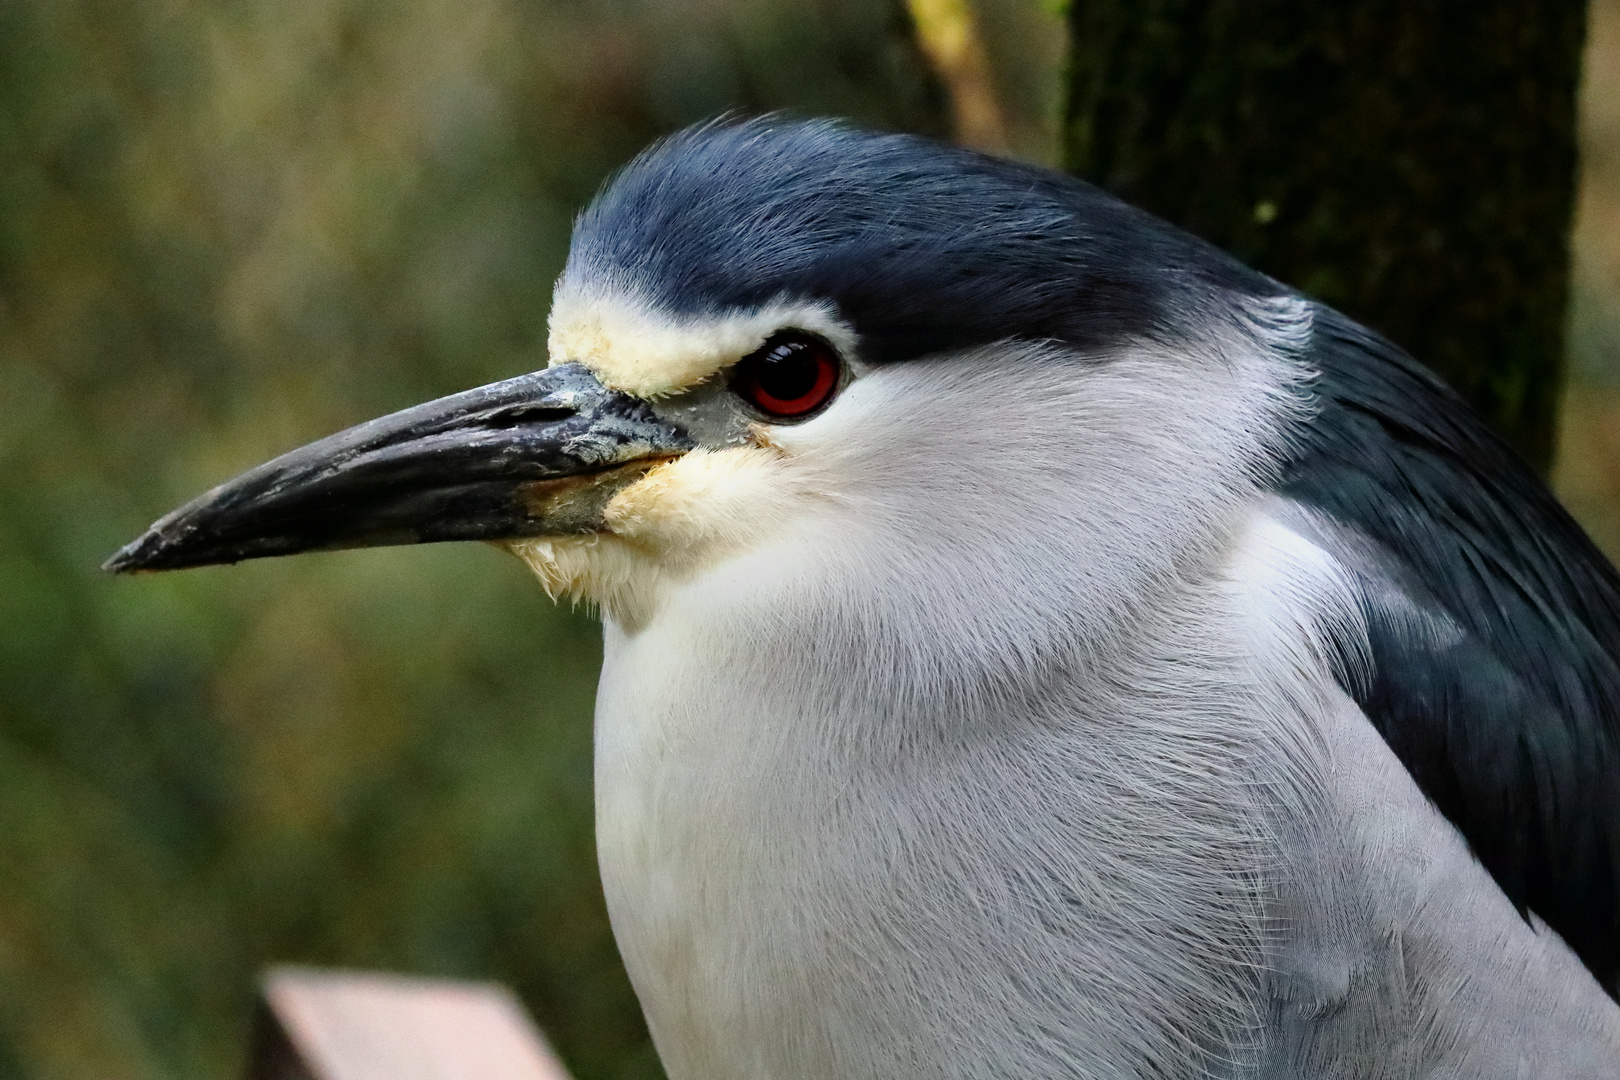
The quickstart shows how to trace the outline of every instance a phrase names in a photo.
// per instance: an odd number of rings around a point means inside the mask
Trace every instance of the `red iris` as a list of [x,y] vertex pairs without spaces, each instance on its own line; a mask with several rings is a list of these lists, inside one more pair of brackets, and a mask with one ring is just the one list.
[[825,405],[833,396],[839,380],[839,363],[837,355],[827,343],[811,335],[794,332],[783,332],[773,336],[762,347],[739,362],[734,370],[732,384],[734,391],[760,411],[773,417],[790,418],[806,416]]

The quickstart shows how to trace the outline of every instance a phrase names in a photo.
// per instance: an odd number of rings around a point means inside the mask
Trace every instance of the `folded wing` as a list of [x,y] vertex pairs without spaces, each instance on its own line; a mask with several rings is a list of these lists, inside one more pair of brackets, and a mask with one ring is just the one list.
[[1306,426],[1276,490],[1332,524],[1318,537],[1360,579],[1370,658],[1341,657],[1338,678],[1438,809],[1457,826],[1487,870],[1520,911],[1532,911],[1560,934],[1613,997],[1620,972],[1620,576],[1534,474],[1437,378],[1387,342],[1327,308],[1319,308],[1310,360],[1319,372],[1320,411]]

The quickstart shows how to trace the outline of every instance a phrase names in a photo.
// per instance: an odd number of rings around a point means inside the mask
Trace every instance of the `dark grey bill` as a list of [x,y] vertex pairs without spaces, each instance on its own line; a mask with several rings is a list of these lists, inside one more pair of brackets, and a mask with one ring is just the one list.
[[662,462],[695,447],[687,433],[657,416],[644,401],[608,389],[579,364],[566,364],[447,397],[366,423],[283,455],[216,488],[165,517],[107,561],[103,569],[116,572],[175,569],[326,549],[583,533],[599,530],[602,509],[616,491]]

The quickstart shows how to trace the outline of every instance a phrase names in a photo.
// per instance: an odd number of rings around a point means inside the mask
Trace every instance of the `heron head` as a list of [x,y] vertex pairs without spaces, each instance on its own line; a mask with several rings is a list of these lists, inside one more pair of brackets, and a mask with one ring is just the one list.
[[924,534],[1017,561],[1053,557],[1020,552],[1043,527],[1090,546],[1095,560],[1124,543],[1106,529],[1132,529],[1138,550],[1175,539],[1163,521],[1197,515],[1193,493],[1230,489],[1255,453],[1237,437],[1270,423],[1250,417],[1272,407],[1263,376],[1205,361],[1245,335],[1239,297],[1276,293],[1276,286],[1151,217],[1073,179],[913,138],[863,134],[834,124],[763,121],[694,128],[652,148],[612,181],[579,221],[551,311],[548,368],[398,412],[295,450],[216,488],[159,521],[106,564],[112,571],[163,570],[322,549],[474,539],[503,543],[530,564],[551,593],[583,595],[625,619],[656,605],[659,591],[813,521],[839,523],[829,545],[878,536],[895,551]]

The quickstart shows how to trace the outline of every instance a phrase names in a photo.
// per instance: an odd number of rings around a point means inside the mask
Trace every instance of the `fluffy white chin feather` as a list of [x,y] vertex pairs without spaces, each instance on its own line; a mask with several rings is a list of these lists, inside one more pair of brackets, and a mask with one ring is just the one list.
[[791,527],[794,520],[826,500],[826,477],[819,476],[812,457],[794,454],[773,441],[762,445],[694,451],[660,466],[618,493],[603,514],[608,531],[597,535],[536,538],[510,542],[509,549],[532,568],[548,595],[591,602],[622,627],[633,630],[657,615],[670,589]]

